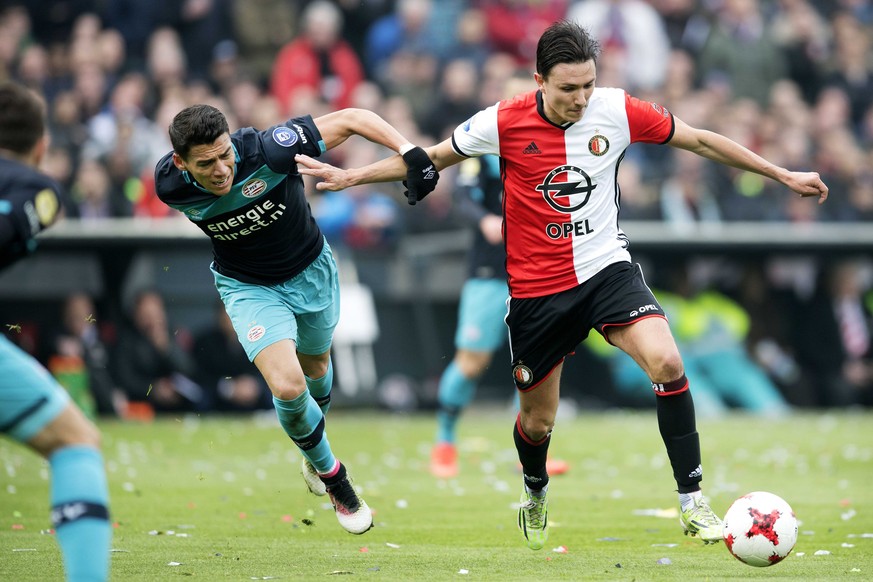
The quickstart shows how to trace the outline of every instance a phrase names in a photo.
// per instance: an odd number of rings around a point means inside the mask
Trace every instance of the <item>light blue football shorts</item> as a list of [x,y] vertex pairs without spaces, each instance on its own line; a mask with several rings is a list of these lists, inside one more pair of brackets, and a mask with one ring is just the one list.
[[4,336],[0,336],[0,431],[21,442],[28,442],[55,419],[66,407],[70,401],[68,393],[34,358],[16,346]]
[[340,296],[337,269],[330,247],[325,240],[322,252],[305,270],[284,283],[269,286],[246,283],[216,272],[213,264],[211,268],[215,280],[215,284],[239,339],[251,362],[264,347],[285,339],[294,340],[298,352],[308,355],[318,355],[330,350],[334,330],[339,320]]
[[508,339],[508,328],[504,320],[507,310],[508,286],[504,280],[494,279],[472,279],[466,281],[462,290],[454,347],[471,351],[497,351]]

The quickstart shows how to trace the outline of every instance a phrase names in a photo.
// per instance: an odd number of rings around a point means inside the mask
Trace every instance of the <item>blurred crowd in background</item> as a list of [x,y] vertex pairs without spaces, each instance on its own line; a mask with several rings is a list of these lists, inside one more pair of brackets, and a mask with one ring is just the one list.
[[[717,130],[786,167],[819,171],[831,190],[831,199],[822,207],[785,195],[780,185],[669,148],[631,147],[622,168],[622,217],[675,223],[731,221],[868,221],[873,219],[873,4],[868,0],[276,0],[5,0],[0,20],[0,77],[12,77],[43,93],[49,104],[53,144],[45,168],[71,192],[70,216],[92,219],[129,216],[166,216],[170,211],[154,199],[151,176],[155,161],[171,148],[165,131],[173,115],[186,105],[206,101],[227,112],[232,130],[241,126],[268,127],[291,116],[322,113],[351,106],[375,110],[419,144],[439,141],[474,112],[503,98],[503,82],[518,72],[533,77],[536,40],[546,25],[562,17],[577,20],[593,32],[604,48],[598,67],[598,85],[623,87],[636,96],[662,104],[688,123]],[[452,228],[450,175],[429,203],[412,214],[398,208],[402,200],[391,186],[359,188],[351,192],[314,197],[311,204],[327,230],[356,246],[388,245],[399,232]],[[331,162],[359,165],[388,153],[359,143],[334,153]]]
[[[660,103],[689,124],[719,131],[785,168],[819,171],[832,193],[824,206],[787,195],[780,185],[673,148],[635,145],[623,160],[620,174],[622,219],[662,221],[679,229],[698,223],[740,222],[873,222],[873,0],[0,0],[0,77],[21,81],[46,96],[52,143],[43,168],[68,191],[67,216],[87,221],[118,217],[180,218],[154,196],[152,172],[156,161],[171,149],[166,130],[174,114],[189,104],[207,102],[226,112],[232,130],[246,125],[263,129],[297,115],[319,115],[345,106],[375,110],[416,144],[439,142],[470,115],[504,97],[504,81],[519,75],[533,77],[536,42],[543,29],[557,19],[570,18],[586,26],[600,41],[604,51],[598,63],[598,86],[619,86],[640,98]],[[368,185],[337,193],[309,192],[313,212],[332,244],[363,250],[390,249],[402,234],[457,229],[460,224],[452,212],[453,170],[449,168],[425,204],[408,209],[396,184]],[[810,397],[810,405],[870,404],[873,381],[869,263],[851,263],[855,318],[865,325],[859,342],[833,356],[820,372],[861,386],[847,395]],[[836,299],[840,282],[827,271],[802,299],[832,312],[834,341],[842,341]],[[343,166],[361,166],[390,153],[359,139],[331,151],[327,161]],[[758,345],[757,360],[793,354],[794,362],[825,358],[815,345],[778,347],[776,354]],[[213,403],[234,392],[234,387],[217,388],[222,378],[208,380]],[[171,377],[184,378],[187,362],[175,362]],[[847,371],[848,361],[865,361],[864,367]],[[774,271],[757,277],[772,287]],[[821,330],[809,324],[810,340]]]

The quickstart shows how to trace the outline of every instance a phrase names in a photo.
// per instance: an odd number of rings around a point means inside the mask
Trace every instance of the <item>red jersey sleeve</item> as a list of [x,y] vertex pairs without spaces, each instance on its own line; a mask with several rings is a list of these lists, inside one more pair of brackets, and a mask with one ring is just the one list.
[[639,142],[663,144],[670,140],[674,131],[674,122],[672,114],[665,108],[655,103],[641,100],[626,94],[625,99],[625,105],[629,126],[631,142]]

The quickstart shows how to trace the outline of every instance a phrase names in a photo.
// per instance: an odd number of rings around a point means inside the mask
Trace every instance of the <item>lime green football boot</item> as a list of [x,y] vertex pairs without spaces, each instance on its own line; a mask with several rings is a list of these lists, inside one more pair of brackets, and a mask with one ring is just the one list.
[[719,542],[723,539],[723,525],[721,520],[710,507],[704,499],[700,497],[691,508],[680,513],[680,524],[682,525],[686,535],[698,537],[706,544],[711,544]]
[[530,493],[526,487],[521,496],[518,514],[518,526],[524,535],[530,549],[538,550],[543,548],[548,536],[548,505],[545,490],[535,493]]

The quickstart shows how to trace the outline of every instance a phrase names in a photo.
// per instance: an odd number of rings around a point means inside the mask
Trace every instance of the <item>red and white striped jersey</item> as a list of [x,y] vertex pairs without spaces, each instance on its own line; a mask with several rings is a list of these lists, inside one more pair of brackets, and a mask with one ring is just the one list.
[[672,115],[662,106],[634,98],[621,89],[595,87],[581,121],[564,126],[555,125],[545,117],[540,91],[535,91],[502,101],[477,113],[453,132],[452,145],[458,154],[470,157],[492,154],[500,155],[504,189],[504,239],[506,244],[508,279],[511,296],[520,298],[536,297],[560,292],[581,284],[609,264],[630,260],[627,237],[618,225],[619,197],[617,170],[627,147],[633,142],[666,143],[672,136],[675,127]]

